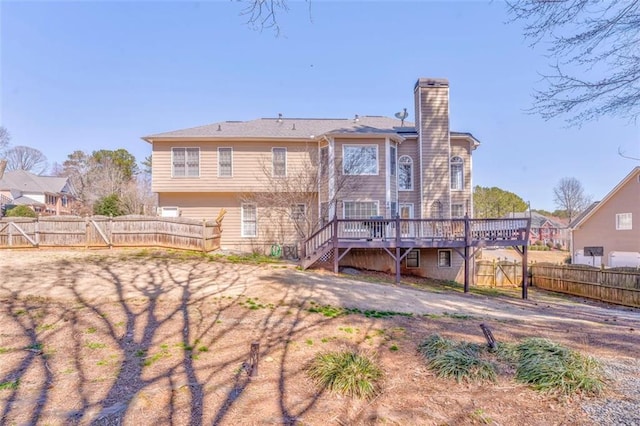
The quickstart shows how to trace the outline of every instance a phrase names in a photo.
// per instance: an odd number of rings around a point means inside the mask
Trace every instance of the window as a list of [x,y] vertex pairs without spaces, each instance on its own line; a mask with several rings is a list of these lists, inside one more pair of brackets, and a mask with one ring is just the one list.
[[302,203],[298,203],[300,204],[295,204],[291,206],[291,216],[292,220],[296,221],[296,222],[304,220],[304,219],[306,215],[306,205]]
[[412,249],[407,255],[405,259],[405,264],[407,268],[419,268],[420,266],[420,251],[416,249]]
[[361,219],[370,218],[378,215],[378,202],[374,201],[363,202],[357,201],[344,201],[343,206],[343,214],[345,219]]
[[451,257],[452,253],[451,250],[438,250],[438,267],[444,268],[445,267],[450,267],[452,266],[451,261]]
[[232,148],[224,148],[220,147],[218,150],[218,177],[232,177],[233,172],[232,165]]
[[399,158],[398,163],[399,165],[398,182],[399,189],[405,191],[413,190],[412,159],[408,156],[404,155]]
[[620,214],[616,214],[616,230],[631,230],[632,228],[632,213],[624,213]]
[[453,157],[450,162],[451,178],[451,190],[464,190],[464,178],[463,180],[464,165],[463,160],[459,157]]
[[463,204],[452,204],[451,209],[452,207],[452,218],[463,218],[464,216],[464,208]]
[[200,148],[172,148],[172,177],[199,177]]
[[434,219],[442,219],[443,217],[443,207],[441,202],[439,201],[434,201],[431,205],[431,218]]
[[390,211],[391,215],[390,218],[396,218],[397,214],[398,214],[397,207],[397,202],[391,202],[390,205]]
[[346,175],[378,175],[378,145],[343,145],[343,173]]
[[273,175],[275,177],[285,177],[287,170],[287,148],[272,148]]
[[390,175],[395,177],[396,173],[396,147],[394,146],[390,146],[390,156],[389,160],[390,166]]
[[325,146],[320,149],[320,164],[321,176],[327,176],[328,174],[329,164],[328,151],[328,147]]
[[242,237],[257,237],[257,208],[255,204],[242,204],[241,212],[242,218],[242,226],[241,233]]

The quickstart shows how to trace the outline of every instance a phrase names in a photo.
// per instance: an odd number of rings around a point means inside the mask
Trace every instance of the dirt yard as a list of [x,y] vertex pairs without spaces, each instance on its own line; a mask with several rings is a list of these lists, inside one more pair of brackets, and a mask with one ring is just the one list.
[[[598,424],[583,407],[624,399],[639,404],[611,377],[606,395],[596,398],[577,397],[565,400],[534,391],[502,375],[496,384],[460,383],[436,378],[415,349],[431,333],[481,343],[485,341],[478,324],[488,323],[498,341],[512,341],[527,337],[547,337],[598,358],[608,365],[621,365],[639,374],[640,314],[637,310],[611,307],[531,290],[528,302],[509,295],[463,294],[443,287],[389,284],[319,272],[300,272],[290,265],[261,265],[239,264],[162,251],[113,250],[109,251],[0,251],[0,424],[176,424],[252,425],[257,424],[396,424],[400,425],[533,424]],[[354,347],[375,357],[385,372],[383,392],[371,401],[360,401],[317,390],[305,375],[305,368],[317,352]],[[308,310],[314,304],[411,313],[409,317],[373,318],[356,313],[332,318]],[[257,375],[249,380],[246,368],[252,341],[261,344]]]
[[[565,259],[571,255],[568,251],[551,250],[547,251],[528,250],[528,262],[548,262],[560,264],[560,263],[564,263]],[[483,260],[494,260],[507,259],[511,261],[515,260],[519,262],[521,261],[521,257],[515,250],[505,249],[484,249],[481,256]]]

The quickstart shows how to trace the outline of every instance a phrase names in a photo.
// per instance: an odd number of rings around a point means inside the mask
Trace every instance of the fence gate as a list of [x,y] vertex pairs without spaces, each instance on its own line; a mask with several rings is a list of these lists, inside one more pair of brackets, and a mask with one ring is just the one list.
[[108,247],[112,247],[112,243],[110,237],[109,221],[89,220],[87,224],[87,244],[90,246],[97,246],[104,245]]
[[522,281],[522,262],[503,260],[498,261],[494,260],[480,260],[476,261],[475,276],[475,283],[480,286],[503,287],[517,287],[521,285]]

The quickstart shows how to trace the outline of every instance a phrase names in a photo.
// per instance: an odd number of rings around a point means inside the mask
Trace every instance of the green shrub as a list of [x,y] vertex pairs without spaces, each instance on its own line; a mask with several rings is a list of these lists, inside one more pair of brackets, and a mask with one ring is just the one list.
[[559,392],[566,395],[578,392],[583,392],[589,394],[599,394],[604,387],[600,365],[593,358],[582,355],[575,351],[545,339],[537,338],[530,338],[517,345],[516,350],[518,357],[516,373],[516,380],[529,384],[536,390]]
[[371,398],[380,392],[380,382],[383,376],[382,370],[367,356],[351,351],[319,353],[314,359],[307,370],[308,375],[319,386],[335,393],[360,398]]
[[124,211],[122,208],[120,200],[118,194],[112,194],[99,199],[94,205],[94,214],[98,215],[111,216],[119,216],[124,215]]
[[37,215],[36,212],[27,206],[23,205],[19,205],[19,206],[14,207],[6,211],[6,216],[9,217],[30,217],[34,218],[38,216]]
[[497,376],[496,369],[494,364],[480,357],[486,349],[476,344],[464,342],[456,342],[443,338],[436,334],[430,336],[418,346],[418,350],[428,361],[428,365],[439,377],[452,378],[459,382],[464,380],[475,381],[496,381]]

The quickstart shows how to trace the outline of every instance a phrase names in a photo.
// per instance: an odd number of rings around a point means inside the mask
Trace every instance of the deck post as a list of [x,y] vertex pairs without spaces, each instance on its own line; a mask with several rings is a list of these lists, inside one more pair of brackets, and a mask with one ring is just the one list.
[[401,264],[400,255],[400,219],[399,214],[396,214],[395,223],[395,240],[396,248],[395,252],[396,274],[396,284],[399,284],[401,280],[401,272],[400,268]]
[[528,248],[527,244],[523,244],[522,259],[522,299],[528,299],[528,284],[529,286],[528,279]]
[[470,223],[469,218],[466,213],[464,218],[465,234],[464,260],[464,293],[468,293],[470,289],[470,248],[471,240]]
[[338,224],[337,213],[335,213],[333,221],[333,236],[332,241],[333,247],[334,269],[334,273],[338,274],[339,270],[339,258],[338,235]]

